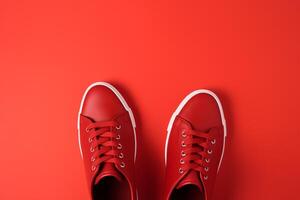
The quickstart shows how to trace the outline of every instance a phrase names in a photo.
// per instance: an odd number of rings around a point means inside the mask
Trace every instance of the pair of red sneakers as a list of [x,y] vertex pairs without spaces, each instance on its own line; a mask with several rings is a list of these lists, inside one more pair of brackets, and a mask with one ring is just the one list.
[[[135,130],[136,125],[132,111],[129,107],[125,100],[116,88],[109,84],[104,82],[93,83],[85,92],[80,107],[78,119],[78,136],[81,155],[83,159],[90,193],[93,200],[109,199],[114,200],[133,200],[138,199],[138,195],[134,179],[135,163],[137,151],[136,131]],[[206,90],[196,90],[188,95],[181,103],[169,121],[165,150],[166,179],[164,199],[185,199],[210,200],[212,195],[213,186],[221,163],[224,151],[226,131],[226,126],[223,112],[221,104],[218,98],[213,92]]]

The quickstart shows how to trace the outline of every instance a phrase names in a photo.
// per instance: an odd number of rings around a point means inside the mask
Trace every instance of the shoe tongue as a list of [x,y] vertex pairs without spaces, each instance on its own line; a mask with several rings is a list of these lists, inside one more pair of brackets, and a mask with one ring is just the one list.
[[117,179],[118,181],[122,181],[122,177],[120,173],[112,163],[105,163],[101,170],[97,176],[95,180],[95,185],[99,183],[103,178],[108,177],[113,177]]
[[194,185],[198,187],[201,192],[203,192],[203,187],[198,174],[196,171],[192,171],[192,170],[188,172],[178,184],[176,188],[177,189],[179,189],[187,185]]

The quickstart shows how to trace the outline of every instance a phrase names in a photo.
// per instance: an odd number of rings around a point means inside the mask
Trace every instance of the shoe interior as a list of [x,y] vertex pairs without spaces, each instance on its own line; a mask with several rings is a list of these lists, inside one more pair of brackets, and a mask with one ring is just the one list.
[[116,178],[109,176],[104,178],[95,186],[94,187],[93,192],[93,196],[95,200],[121,200],[130,200],[131,198],[130,189],[129,185],[127,181],[118,181]]
[[179,189],[174,189],[174,191],[172,192],[170,200],[204,200],[204,196],[202,192],[201,192],[197,186],[191,185],[186,185]]

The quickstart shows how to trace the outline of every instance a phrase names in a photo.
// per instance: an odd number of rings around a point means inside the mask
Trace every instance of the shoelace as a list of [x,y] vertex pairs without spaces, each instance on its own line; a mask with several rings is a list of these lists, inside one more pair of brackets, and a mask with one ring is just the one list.
[[210,157],[213,152],[210,148],[210,146],[215,144],[216,140],[212,138],[210,134],[209,133],[201,132],[193,130],[183,130],[182,133],[182,141],[181,145],[182,149],[181,153],[181,157],[180,164],[183,166],[179,169],[179,173],[182,173],[186,171],[193,170],[200,172],[200,174],[204,175],[204,179],[207,180],[208,178],[209,165],[210,161]]
[[120,135],[115,132],[122,127],[114,121],[106,121],[104,122],[98,122],[92,123],[87,126],[86,130],[89,134],[90,152],[92,152],[91,161],[93,163],[91,171],[95,171],[98,166],[103,163],[112,163],[116,165],[120,165],[122,168],[125,167],[125,163],[121,162],[119,158],[123,158],[123,154],[121,151],[123,146],[116,140],[120,140]]

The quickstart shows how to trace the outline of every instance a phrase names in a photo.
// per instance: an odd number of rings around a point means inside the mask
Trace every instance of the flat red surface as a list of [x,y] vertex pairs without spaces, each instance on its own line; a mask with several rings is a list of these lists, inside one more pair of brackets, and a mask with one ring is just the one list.
[[0,5],[0,141],[0,200],[20,199],[37,200],[43,199],[80,200],[88,199],[88,191],[86,187],[83,166],[78,149],[76,123],[80,100],[85,89],[91,83],[97,81],[109,81],[117,86],[129,102],[136,116],[138,129],[138,149],[137,170],[140,199],[159,199],[163,185],[163,159],[167,125],[171,115],[179,103],[190,91],[201,88],[212,89],[219,95],[223,104],[228,124],[228,137],[224,161],[217,182],[215,193],[215,200],[264,200],[299,199],[300,164],[299,157],[300,135],[299,123],[300,105],[299,78],[300,56],[299,1],[258,1],[157,1],[76,1],[72,0],[32,1],[1,0]]

